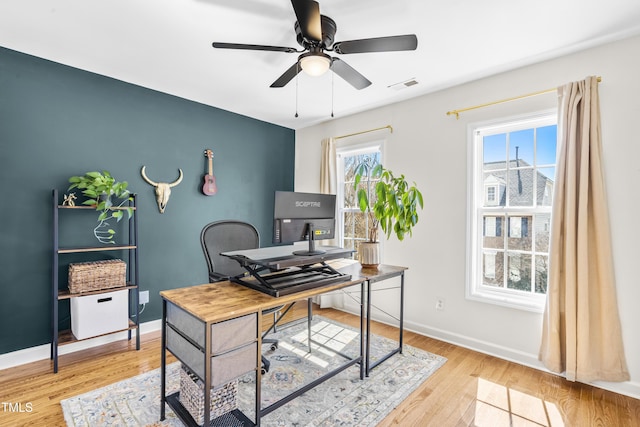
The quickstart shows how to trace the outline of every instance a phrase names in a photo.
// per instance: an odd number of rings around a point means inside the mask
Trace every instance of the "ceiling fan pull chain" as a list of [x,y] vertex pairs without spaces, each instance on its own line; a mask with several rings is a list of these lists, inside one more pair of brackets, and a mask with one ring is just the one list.
[[295,118],[298,118],[298,89],[299,69],[299,60],[296,64],[296,79],[295,108]]
[[331,73],[331,81],[332,79],[331,86],[331,90],[332,88],[331,95],[331,116],[333,119],[334,115],[334,77],[335,73]]

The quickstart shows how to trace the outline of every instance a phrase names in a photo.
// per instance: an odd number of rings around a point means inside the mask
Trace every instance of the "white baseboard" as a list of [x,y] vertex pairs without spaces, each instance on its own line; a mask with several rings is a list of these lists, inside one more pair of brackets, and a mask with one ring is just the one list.
[[[17,366],[50,358],[51,344],[45,344],[0,355],[0,370],[6,369]],[[99,346],[120,340],[127,339],[127,331],[85,340],[59,347],[59,355],[69,354],[78,351]],[[144,334],[161,330],[162,321],[159,319],[140,324],[140,334]]]
[[[532,354],[487,342],[463,335],[453,333],[414,322],[404,320],[404,329],[413,332],[432,338],[449,343],[475,351],[493,356],[556,375],[559,375],[547,370],[538,359],[537,354]],[[597,381],[588,384],[593,386],[637,399],[640,399],[640,383],[636,381],[619,382],[606,382]],[[391,321],[385,316],[372,314],[372,319],[382,323],[398,327],[397,322]],[[359,313],[346,303],[343,309],[336,307],[336,309],[345,311],[355,315],[359,315]]]

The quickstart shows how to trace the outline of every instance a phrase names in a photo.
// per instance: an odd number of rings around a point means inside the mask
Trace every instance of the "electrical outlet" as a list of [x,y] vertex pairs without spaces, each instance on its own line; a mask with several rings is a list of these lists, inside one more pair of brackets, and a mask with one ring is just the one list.
[[438,311],[443,311],[445,307],[445,300],[442,298],[437,298],[435,306],[435,309]]
[[139,302],[140,305],[143,305],[149,302],[149,292],[148,290],[146,291],[140,291],[139,294],[140,301]]

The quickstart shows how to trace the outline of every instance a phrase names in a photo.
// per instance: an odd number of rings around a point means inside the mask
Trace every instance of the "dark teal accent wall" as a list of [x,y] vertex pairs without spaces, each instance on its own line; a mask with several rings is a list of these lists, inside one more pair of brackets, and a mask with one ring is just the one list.
[[[263,244],[270,245],[272,237],[273,194],[275,190],[292,190],[294,181],[294,134],[292,130],[6,49],[0,48],[0,306],[0,354],[50,342],[52,226],[52,188],[66,193],[68,177],[93,170],[107,169],[119,180],[128,181],[130,189],[139,195],[140,289],[150,291],[150,301],[141,316],[141,323],[161,317],[160,290],[207,283],[206,265],[199,242],[200,231],[208,222],[224,219],[241,219],[255,224],[260,231]],[[169,183],[178,177],[178,167],[184,171],[184,181],[174,189],[164,215],[159,213],[152,187],[142,180],[140,170],[144,164],[151,180]],[[207,164],[203,152],[208,147],[214,152],[214,173],[217,179],[218,195],[207,197],[200,192]],[[92,231],[82,219],[68,224],[73,234],[92,243]],[[257,98],[245,102],[261,102]]]

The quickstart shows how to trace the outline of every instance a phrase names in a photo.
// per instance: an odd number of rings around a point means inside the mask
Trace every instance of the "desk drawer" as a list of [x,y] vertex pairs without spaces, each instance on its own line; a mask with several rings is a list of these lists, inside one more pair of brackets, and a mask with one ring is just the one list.
[[[258,357],[257,341],[218,355],[211,357],[211,387],[217,387],[226,384],[226,383],[256,369]],[[167,349],[172,353],[201,378],[204,379],[204,370],[205,356],[203,352],[170,327],[167,327]]]
[[[257,314],[252,314],[217,323],[211,325],[211,351],[213,355],[217,355],[257,340]],[[167,305],[167,321],[186,336],[204,348],[204,344],[205,324],[189,313],[182,309],[168,302]]]

